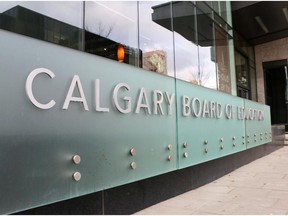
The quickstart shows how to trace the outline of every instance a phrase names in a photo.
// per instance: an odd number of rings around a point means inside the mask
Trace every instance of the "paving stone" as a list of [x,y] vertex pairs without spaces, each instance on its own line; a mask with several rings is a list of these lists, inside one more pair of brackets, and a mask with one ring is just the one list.
[[288,214],[288,145],[277,150],[266,156],[256,160],[208,184],[148,208],[136,213],[143,214],[184,214],[205,215],[209,214],[230,215],[259,215],[257,214],[266,215],[271,214],[284,215]]
[[161,205],[156,205],[158,206],[153,206],[149,208],[142,211],[135,213],[138,215],[188,215],[193,214],[193,211],[192,211],[188,209],[181,208],[169,207]]
[[278,199],[276,203],[274,204],[273,208],[276,209],[280,209],[287,210],[288,212],[288,200],[287,198],[285,199]]

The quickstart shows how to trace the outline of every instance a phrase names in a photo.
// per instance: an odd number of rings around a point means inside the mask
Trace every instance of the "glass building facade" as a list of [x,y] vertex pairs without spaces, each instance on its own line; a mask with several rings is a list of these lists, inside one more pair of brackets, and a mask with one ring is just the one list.
[[0,7],[0,28],[70,48],[100,56],[146,70],[151,71],[224,92],[229,93],[233,92],[230,85],[234,78],[233,59],[234,48],[233,44],[230,2],[215,1],[211,2],[185,1],[170,2],[164,1],[132,1],[126,2],[108,1],[79,2],[1,2]]
[[252,45],[251,45],[242,38],[238,33],[234,31],[234,35],[235,55],[235,64],[236,72],[237,92],[237,96],[252,100],[257,101],[257,87],[255,58],[254,49]]

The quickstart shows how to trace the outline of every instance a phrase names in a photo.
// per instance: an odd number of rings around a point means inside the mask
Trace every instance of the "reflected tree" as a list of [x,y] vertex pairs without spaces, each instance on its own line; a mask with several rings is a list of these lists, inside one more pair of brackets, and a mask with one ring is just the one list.
[[204,70],[205,66],[205,64],[201,64],[199,67],[199,70],[193,70],[195,71],[190,70],[189,73],[189,77],[188,81],[194,84],[201,85],[201,86],[205,86],[205,85],[209,80],[211,76],[212,75],[208,72],[210,71]]
[[93,32],[103,37],[108,38],[112,31],[114,26],[114,24],[106,25],[102,23],[104,22],[100,21],[99,21],[95,27],[91,26],[87,26],[84,28],[90,32]]

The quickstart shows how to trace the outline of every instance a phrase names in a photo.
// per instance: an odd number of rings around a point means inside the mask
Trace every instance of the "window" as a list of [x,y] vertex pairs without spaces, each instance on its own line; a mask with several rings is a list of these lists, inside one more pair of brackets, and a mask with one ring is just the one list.
[[234,31],[233,34],[234,34],[235,54],[235,66],[236,70],[237,90],[237,94],[239,97],[243,97],[252,100],[256,101],[257,99],[256,73],[255,66],[254,56],[254,52],[253,47],[246,42],[238,33]]
[[139,37],[140,49],[142,53],[142,67],[143,69],[174,77],[174,60],[173,43],[172,20],[172,16],[171,3],[152,1],[139,1]]
[[199,84],[213,89],[217,89],[217,76],[216,72],[217,52],[217,44],[215,38],[215,24],[209,15],[212,11],[204,13],[201,9],[197,9],[197,35],[199,55],[198,76]]
[[196,31],[197,33],[196,26],[196,8],[191,2],[187,2],[173,2],[173,17],[175,45],[175,58],[176,78],[184,80],[195,84],[199,84],[198,75],[198,66],[199,62],[198,53],[198,49],[196,41]]
[[250,83],[248,67],[248,60],[242,55],[238,52],[235,52],[235,64],[236,70],[237,88],[237,94],[238,96],[243,98],[250,99]]
[[[61,45],[75,49],[81,50],[83,49],[82,36],[82,31],[81,29],[83,20],[82,15],[82,2],[32,2],[26,1],[28,2],[1,2],[0,7],[0,28],[3,29],[35,38],[46,41]],[[73,16],[68,15],[73,13]]]
[[[205,2],[196,2],[196,6],[191,2],[184,2],[173,2],[173,26],[175,42],[175,58],[176,78],[189,82],[225,92],[230,93],[231,89],[229,55],[229,51],[228,40],[233,38],[228,36],[226,30],[219,26],[213,18],[215,15],[212,9]],[[220,20],[222,18],[218,16]]]
[[95,1],[91,2],[85,2],[85,51],[97,55],[139,67],[139,55],[141,55],[141,50],[138,49],[138,29],[137,2],[127,1]]
[[228,45],[229,36],[221,27],[216,24],[215,25],[215,29],[216,57],[219,85],[219,90],[223,92],[230,93],[231,91],[230,71],[229,56],[229,43]]
[[146,70],[173,77],[195,84],[229,93],[231,92],[230,68],[229,54],[231,49],[230,42],[232,38],[228,33],[231,29],[227,20],[229,13],[229,3],[225,2],[187,1],[99,1],[77,2],[57,2],[42,1],[38,2],[0,2],[0,28],[59,45],[86,52]]

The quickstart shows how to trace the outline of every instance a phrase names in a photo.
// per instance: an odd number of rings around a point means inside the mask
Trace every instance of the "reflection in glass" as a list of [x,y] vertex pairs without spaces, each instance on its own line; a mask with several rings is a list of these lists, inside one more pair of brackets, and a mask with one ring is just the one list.
[[216,52],[216,59],[218,72],[219,86],[219,90],[223,92],[230,93],[231,91],[230,73],[229,54],[228,34],[219,26],[215,23],[215,32]]
[[199,84],[210,88],[217,89],[216,64],[215,41],[214,31],[214,27],[215,25],[212,19],[208,16],[202,11],[198,9],[197,10],[197,30],[199,54],[199,67],[198,72],[199,76]]
[[257,81],[256,72],[255,68],[252,67],[252,64],[249,64],[249,76],[250,74],[249,78],[250,82],[249,81],[250,85],[250,98],[248,98],[254,101],[257,101]]
[[243,97],[243,91],[247,92],[244,94],[245,98],[251,99],[255,101],[257,101],[257,87],[255,65],[254,53],[253,46],[252,46],[243,38],[236,32],[234,30],[233,35],[234,35],[235,53],[234,52],[235,58],[236,74],[237,82],[238,96]]
[[[82,17],[82,2],[32,2],[26,1],[28,2],[1,2],[0,7],[0,28],[3,29],[35,38],[75,49],[82,50],[82,31],[81,29],[83,20]],[[73,13],[73,17],[69,15]]]
[[139,53],[141,52],[138,48],[138,37],[137,14],[137,2],[117,1],[97,1],[93,2],[85,2],[85,51],[94,54],[129,64],[137,66],[139,65]]
[[174,77],[174,69],[173,46],[172,19],[171,8],[171,3],[160,2],[154,1],[139,1],[139,35],[140,49],[142,52],[142,65],[143,69]]
[[196,8],[192,2],[175,2],[173,5],[173,20],[175,35],[175,50],[176,70],[177,78],[196,84],[215,89],[217,89],[216,62],[215,51],[214,42],[215,44],[214,31],[214,24],[211,18],[212,9],[208,10],[207,4],[201,6],[207,11],[208,15],[202,11]]
[[235,52],[235,65],[236,69],[237,87],[237,95],[240,97],[248,99],[250,98],[249,78],[248,63],[247,59],[242,55],[238,52]]
[[196,43],[196,25],[195,6],[190,2],[173,2],[173,16],[175,48],[175,58],[176,78],[184,80],[195,84],[199,84],[198,69],[198,49]]
[[231,28],[226,20],[231,16],[228,2],[162,1],[92,1],[87,2],[0,2],[0,28],[24,35],[93,54],[162,74],[174,77],[199,85],[230,93],[231,89],[229,53],[231,49],[231,36],[227,33]]
[[235,52],[235,63],[237,78],[237,84],[242,86],[244,87],[248,87],[248,67],[246,58],[239,53],[237,52]]

